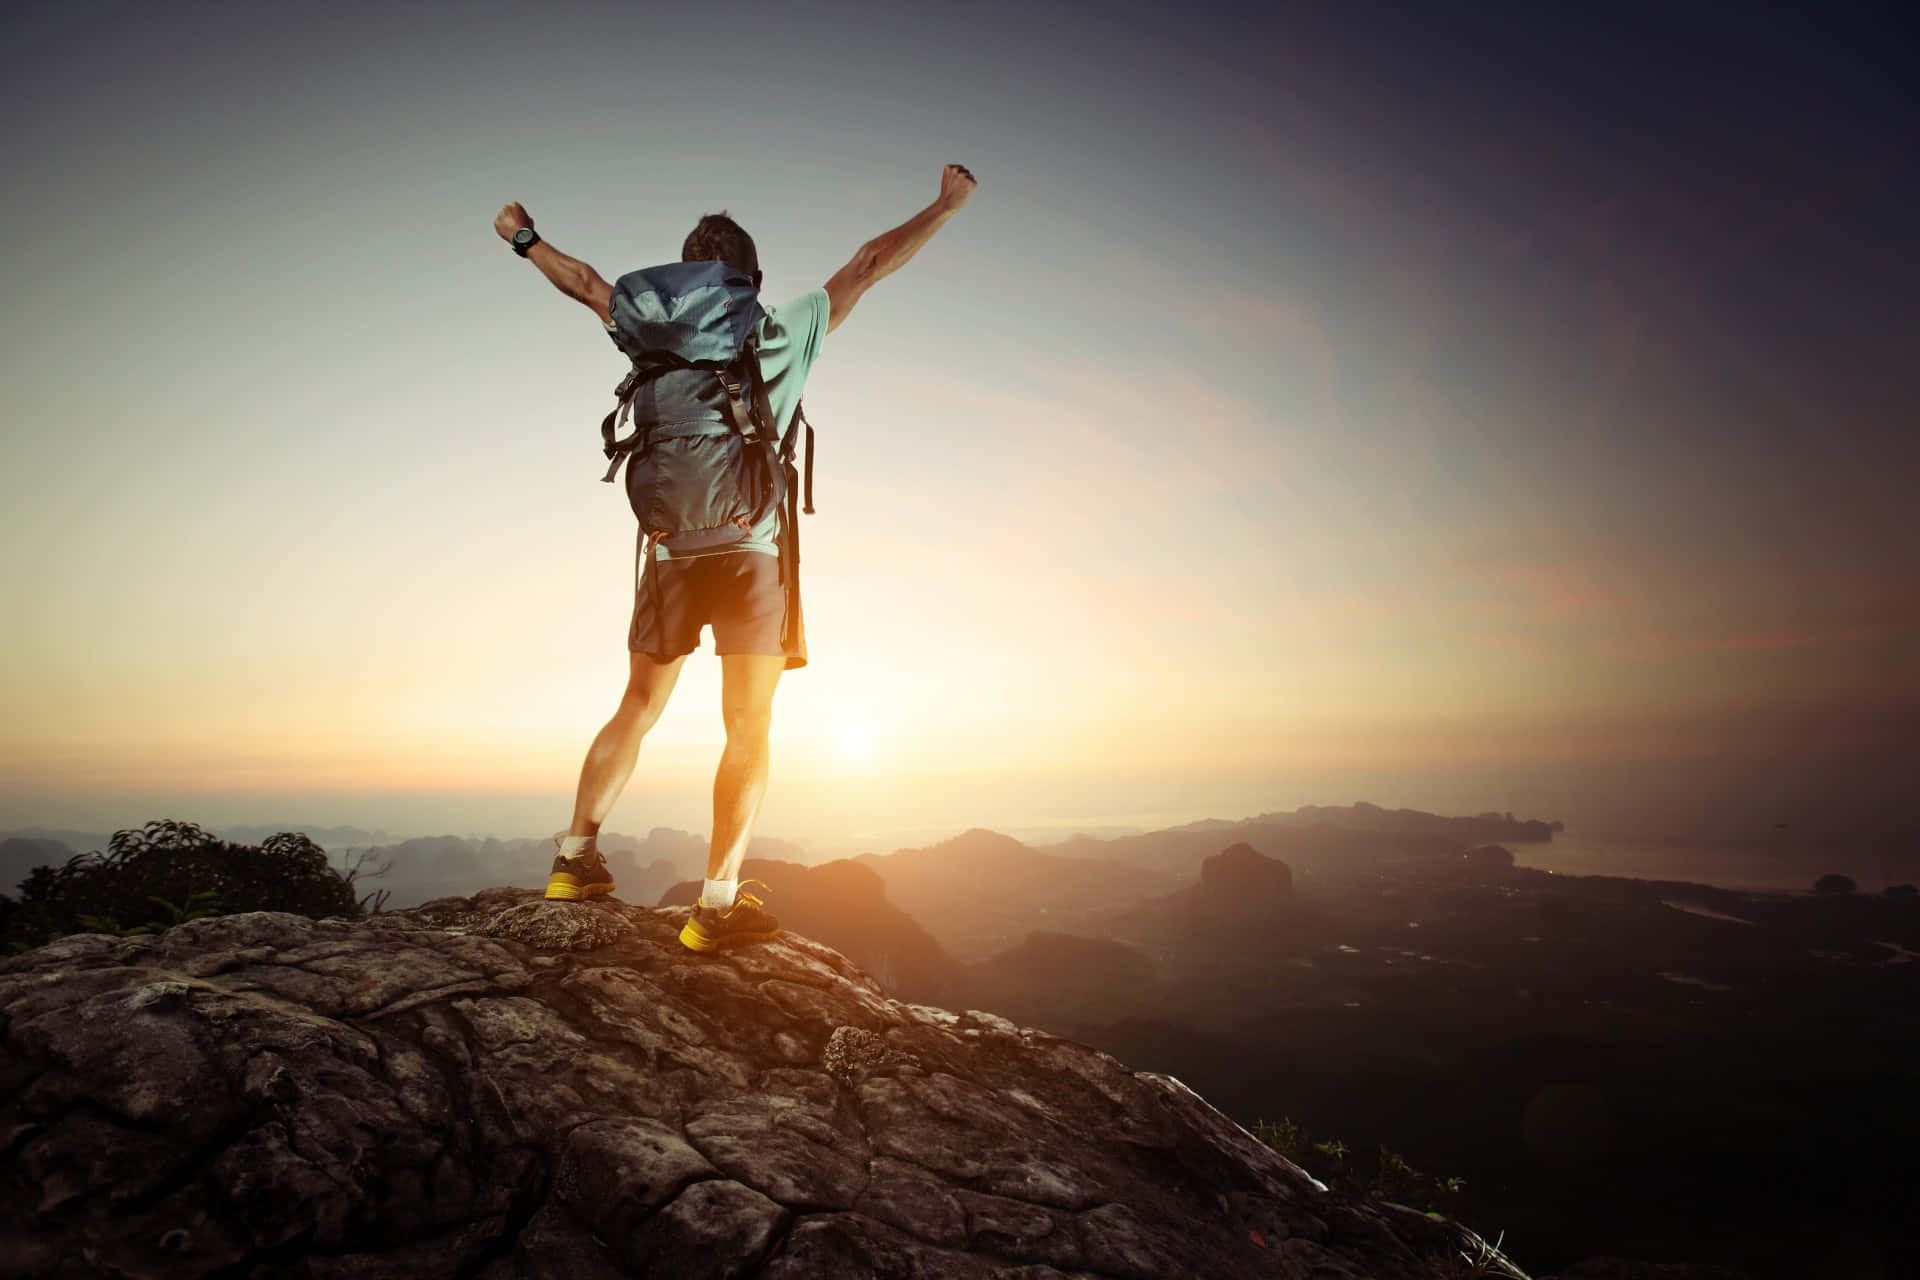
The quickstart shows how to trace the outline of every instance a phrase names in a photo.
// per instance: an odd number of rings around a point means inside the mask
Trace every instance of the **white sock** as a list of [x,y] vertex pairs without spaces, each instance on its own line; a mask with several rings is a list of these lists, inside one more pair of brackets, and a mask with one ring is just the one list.
[[596,837],[592,835],[566,835],[560,838],[559,847],[559,855],[564,858],[582,858],[595,851],[594,844]]
[[736,900],[739,881],[735,879],[720,880],[708,878],[704,880],[699,902],[706,907],[724,910],[731,908]]

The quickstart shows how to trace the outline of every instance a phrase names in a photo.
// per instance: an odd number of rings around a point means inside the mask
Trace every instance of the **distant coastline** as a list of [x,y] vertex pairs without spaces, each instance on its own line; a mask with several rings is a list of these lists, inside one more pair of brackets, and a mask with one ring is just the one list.
[[1567,828],[1547,843],[1522,843],[1511,846],[1518,866],[1565,874],[1613,876],[1636,879],[1690,881],[1729,889],[1772,892],[1806,892],[1818,876],[1835,871],[1852,877],[1864,892],[1879,892],[1890,884],[1920,882],[1920,843],[1912,836],[1837,836],[1792,832],[1712,839],[1664,839]]

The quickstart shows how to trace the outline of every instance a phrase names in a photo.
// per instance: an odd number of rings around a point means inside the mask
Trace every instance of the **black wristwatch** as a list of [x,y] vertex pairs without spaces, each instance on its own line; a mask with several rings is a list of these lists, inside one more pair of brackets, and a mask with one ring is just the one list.
[[524,227],[515,231],[512,236],[510,242],[515,253],[524,258],[528,256],[530,249],[540,242],[540,238],[535,230],[530,227]]

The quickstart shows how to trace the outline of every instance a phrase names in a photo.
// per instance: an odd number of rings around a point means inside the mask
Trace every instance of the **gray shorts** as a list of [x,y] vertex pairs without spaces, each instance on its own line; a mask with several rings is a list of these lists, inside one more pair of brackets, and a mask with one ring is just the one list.
[[699,647],[701,628],[711,625],[716,653],[785,656],[787,670],[806,665],[806,651],[797,584],[782,583],[782,558],[755,551],[739,551],[662,561],[647,557],[637,578],[627,648],[664,661],[689,654]]

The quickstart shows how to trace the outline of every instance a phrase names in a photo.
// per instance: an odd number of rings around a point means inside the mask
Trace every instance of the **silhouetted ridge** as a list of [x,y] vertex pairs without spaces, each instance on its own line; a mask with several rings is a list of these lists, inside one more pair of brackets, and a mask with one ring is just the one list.
[[1172,888],[1176,881],[1154,870],[1108,860],[1071,858],[1040,851],[999,833],[976,829],[924,849],[903,849],[887,855],[863,854],[857,861],[878,873],[886,883],[888,897],[927,928],[952,954],[963,960],[980,960],[1013,946],[1034,930],[1097,933],[1102,918]]

